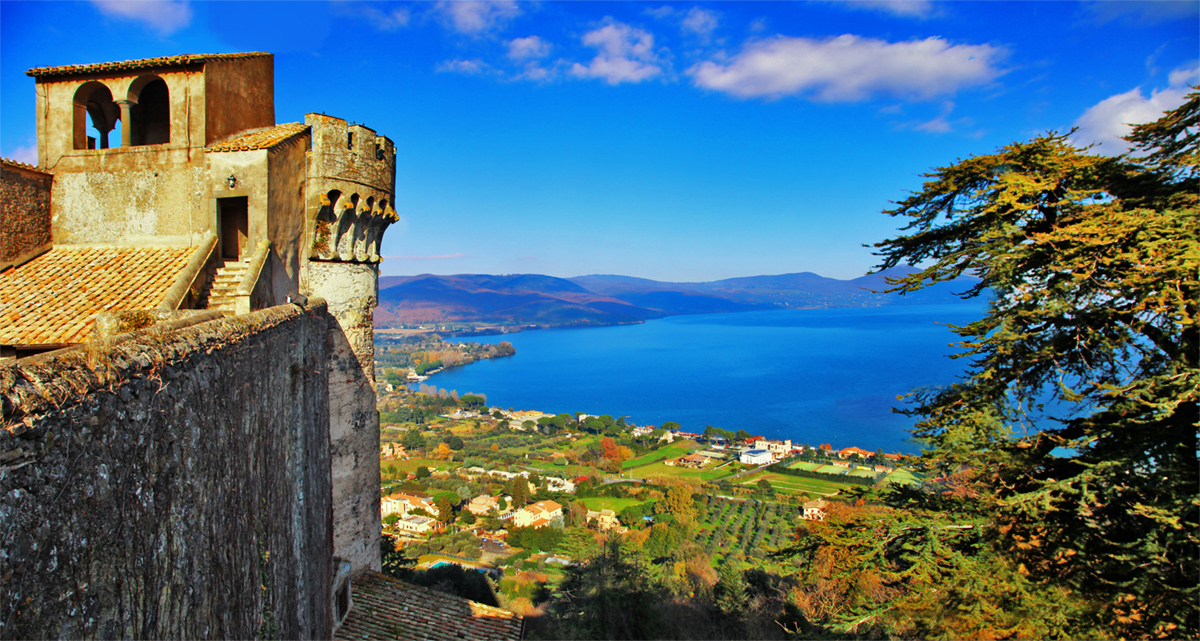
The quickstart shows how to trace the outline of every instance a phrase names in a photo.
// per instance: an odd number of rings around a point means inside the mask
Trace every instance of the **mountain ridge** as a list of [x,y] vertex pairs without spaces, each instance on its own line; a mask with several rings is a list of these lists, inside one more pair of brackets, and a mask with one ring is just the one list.
[[379,306],[376,313],[376,327],[431,323],[468,323],[518,325],[542,327],[622,324],[675,315],[768,310],[946,303],[959,300],[956,292],[964,292],[979,281],[968,277],[905,295],[880,293],[888,286],[884,278],[901,276],[916,270],[910,267],[902,267],[843,281],[808,272],[730,278],[704,282],[673,282],[610,274],[591,275],[563,278],[538,274],[481,274],[380,276]]

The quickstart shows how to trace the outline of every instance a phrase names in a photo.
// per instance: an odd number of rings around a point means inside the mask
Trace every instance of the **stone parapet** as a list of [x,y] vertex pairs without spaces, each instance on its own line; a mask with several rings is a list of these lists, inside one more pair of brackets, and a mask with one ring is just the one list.
[[172,331],[145,329],[111,348],[99,342],[44,357],[0,364],[0,522],[4,543],[0,561],[0,638],[326,638],[332,633],[330,491],[326,306],[315,298],[310,308],[288,305]]

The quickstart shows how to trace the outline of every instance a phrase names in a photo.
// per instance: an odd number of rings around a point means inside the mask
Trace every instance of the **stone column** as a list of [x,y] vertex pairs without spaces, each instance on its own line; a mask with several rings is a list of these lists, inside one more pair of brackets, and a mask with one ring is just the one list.
[[381,566],[379,547],[381,524],[380,516],[379,415],[376,406],[373,339],[373,313],[378,297],[378,264],[310,260],[308,264],[309,295],[325,298],[328,307],[327,332],[329,401],[334,554],[351,562],[353,574],[366,569],[380,570]]
[[131,100],[117,100],[116,103],[120,109],[120,119],[122,123],[121,142],[121,147],[128,147],[132,146],[132,134],[131,107],[137,103]]

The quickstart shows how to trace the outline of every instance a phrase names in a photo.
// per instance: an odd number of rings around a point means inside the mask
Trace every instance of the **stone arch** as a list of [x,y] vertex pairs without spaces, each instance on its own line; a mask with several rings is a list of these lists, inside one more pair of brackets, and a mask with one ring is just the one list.
[[333,257],[336,251],[335,225],[338,223],[337,208],[341,195],[340,190],[333,189],[321,197],[320,205],[314,218],[312,236],[313,240],[311,255],[316,257],[325,259]]
[[352,260],[354,256],[354,237],[353,232],[358,221],[358,208],[359,196],[356,192],[348,199],[343,199],[338,208],[337,224],[334,238],[335,242],[334,249],[336,255],[342,260]]
[[[110,147],[109,135],[120,119],[120,109],[114,100],[110,89],[105,84],[94,80],[83,83],[76,91],[73,102],[73,148],[78,149],[106,149]],[[96,137],[88,136],[88,120],[97,133]]]
[[137,77],[130,86],[127,97],[130,102],[130,139],[132,145],[144,145],[170,143],[170,93],[167,83],[159,76],[152,74]]

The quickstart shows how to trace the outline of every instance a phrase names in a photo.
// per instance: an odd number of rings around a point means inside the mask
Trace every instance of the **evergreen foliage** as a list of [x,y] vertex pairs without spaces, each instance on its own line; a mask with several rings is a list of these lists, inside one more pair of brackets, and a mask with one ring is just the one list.
[[862,496],[885,503],[834,507],[825,521],[808,527],[798,545],[807,581],[804,606],[809,617],[858,634],[885,634],[936,638],[991,637],[1195,637],[1200,635],[1200,504],[1197,453],[1197,398],[1200,388],[1200,181],[1197,164],[1200,93],[1192,92],[1184,105],[1151,124],[1134,127],[1134,154],[1110,159],[1071,147],[1066,136],[1049,134],[935,170],[923,188],[886,213],[909,220],[902,235],[877,244],[885,269],[906,263],[925,267],[892,283],[904,293],[969,273],[981,279],[965,296],[993,293],[984,319],[956,329],[971,365],[968,376],[948,388],[915,395],[908,413],[921,418],[914,432],[931,446],[925,457],[944,482],[931,493],[897,489]]

